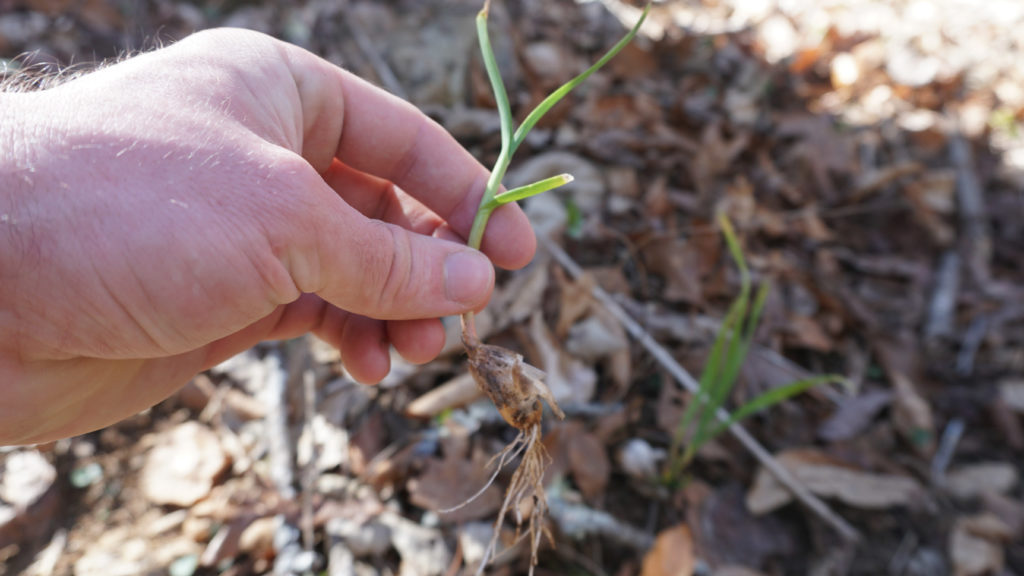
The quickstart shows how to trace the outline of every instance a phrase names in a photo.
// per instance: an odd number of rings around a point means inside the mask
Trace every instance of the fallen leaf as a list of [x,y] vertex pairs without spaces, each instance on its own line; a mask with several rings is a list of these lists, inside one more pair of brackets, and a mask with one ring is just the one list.
[[573,479],[585,499],[592,502],[603,496],[609,481],[611,472],[611,466],[604,445],[592,434],[582,431],[571,436],[568,441],[568,448],[569,464]]
[[325,526],[326,531],[330,536],[340,539],[354,556],[359,558],[379,556],[387,552],[391,544],[391,535],[388,527],[374,519],[365,521],[348,517],[344,515],[330,519]]
[[273,517],[262,517],[254,520],[245,527],[239,535],[238,550],[247,553],[256,558],[272,558],[275,552],[274,543],[274,534],[277,528],[278,521]]
[[1016,412],[1024,414],[1024,379],[1010,379],[1002,381],[999,385],[999,391],[1001,400],[1010,408]]
[[559,191],[553,194],[567,194],[583,214],[585,218],[597,214],[600,210],[606,190],[606,185],[602,174],[596,165],[581,156],[563,151],[551,151],[530,158],[508,173],[505,181],[509,188],[524,185],[562,173],[571,173],[574,178],[572,183],[564,188],[564,192]]
[[785,329],[785,340],[788,345],[797,348],[802,348],[825,353],[831,352],[834,346],[831,338],[822,327],[817,320],[811,317],[797,314],[790,314]]
[[1019,539],[1024,538],[1024,502],[1010,497],[995,493],[990,492],[982,495],[982,502],[984,509],[1000,518],[1010,529],[1010,540]]
[[892,419],[895,427],[904,437],[921,455],[929,456],[934,452],[936,443],[934,419],[930,405],[920,394],[907,376],[901,372],[889,371],[889,375],[895,390],[895,395],[893,401]]
[[998,573],[1003,569],[1005,553],[1001,544],[974,534],[969,528],[968,518],[961,518],[956,522],[949,538],[949,552],[953,565],[955,576],[977,576]]
[[527,318],[541,306],[544,294],[548,286],[549,278],[548,267],[543,260],[538,260],[522,271],[515,274],[512,279],[503,286],[499,296],[492,304],[491,308],[500,312],[496,314],[495,323],[498,329],[507,325],[519,322]]
[[640,576],[692,576],[695,566],[694,547],[691,532],[688,526],[682,524],[675,527],[667,529],[659,533],[652,548],[644,557]]
[[595,394],[598,377],[596,371],[591,365],[564,353],[561,344],[545,323],[541,310],[537,309],[533,314],[526,332],[529,345],[534,347],[539,360],[536,364],[545,374],[544,380],[557,402],[567,404],[583,404],[589,402]]
[[990,540],[1002,542],[1010,541],[1013,537],[1013,528],[996,514],[989,512],[985,512],[964,519],[964,527],[972,534]]
[[684,493],[687,504],[686,522],[694,528],[693,536],[697,554],[711,565],[728,565],[763,566],[773,558],[786,557],[799,551],[801,547],[801,536],[789,525],[777,516],[755,516],[747,508],[742,487],[738,483],[730,482],[714,487],[695,482],[688,485]]
[[700,144],[695,155],[689,165],[691,176],[700,195],[704,198],[710,198],[715,189],[715,181],[718,177],[728,173],[729,168],[736,159],[748,146],[750,142],[750,133],[745,131],[741,132],[731,139],[724,137],[719,122],[714,122],[707,125],[701,135]]
[[586,319],[573,325],[570,330],[565,345],[567,352],[585,361],[594,361],[624,349],[628,349],[628,342],[624,330],[611,318],[592,315]]
[[693,243],[672,237],[665,236],[650,243],[642,252],[643,258],[648,270],[652,273],[662,277],[665,282],[661,297],[670,302],[684,302],[696,305],[703,304],[703,294],[699,273],[699,255]]
[[595,281],[593,276],[586,274],[575,280],[568,278],[564,270],[560,267],[554,267],[554,274],[555,282],[559,290],[558,320],[555,326],[555,334],[562,340],[568,335],[570,328],[592,308],[593,300],[591,294]]
[[[464,439],[448,439],[444,444],[444,455],[442,459],[432,458],[426,461],[420,474],[409,482],[410,501],[415,505],[427,510],[438,510],[461,507],[441,515],[444,520],[457,523],[488,517],[499,509],[502,499],[502,491],[495,483],[488,487],[474,500],[462,506],[466,502],[487,484],[494,471],[486,465],[491,457],[480,453],[467,454],[468,444]],[[465,430],[452,433],[466,435]]]
[[25,448],[0,456],[0,550],[12,545],[39,540],[45,537],[60,510],[60,492],[56,486],[57,471],[47,458],[37,450]]
[[[890,474],[879,474],[857,470],[843,465],[817,449],[792,449],[776,455],[777,460],[812,492],[819,496],[833,498],[853,507],[872,510],[877,510],[908,505],[923,489],[917,481],[909,477]],[[756,515],[766,514],[792,501],[792,495],[766,468],[761,467],[758,471],[752,487],[747,495],[746,502],[749,510]]]
[[392,512],[385,512],[378,517],[378,521],[391,530],[392,543],[401,558],[399,576],[439,576],[445,573],[451,561],[451,554],[446,546],[444,537],[440,529],[422,526]]
[[208,496],[214,485],[229,466],[231,460],[221,446],[219,439],[213,431],[197,422],[190,421],[181,424],[161,434],[148,454],[140,474],[140,484],[143,495],[154,504],[188,507]]
[[866,428],[879,413],[892,402],[893,392],[881,390],[874,390],[852,398],[843,398],[839,403],[838,410],[818,428],[818,437],[828,442],[835,442],[849,439],[855,437]]
[[989,492],[1000,494],[1007,494],[1017,486],[1019,479],[1019,475],[1015,466],[1007,462],[983,462],[969,465],[960,466],[950,470],[946,476],[946,489],[955,497],[966,500],[979,497],[983,494]]

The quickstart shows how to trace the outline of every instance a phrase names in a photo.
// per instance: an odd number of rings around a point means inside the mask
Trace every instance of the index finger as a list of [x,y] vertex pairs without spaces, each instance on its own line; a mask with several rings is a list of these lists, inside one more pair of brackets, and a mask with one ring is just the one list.
[[[463,238],[467,237],[490,172],[475,159],[443,128],[412,105],[329,63],[297,47],[289,47],[292,52],[289,64],[299,92],[302,108],[304,137],[302,154],[320,169],[317,159],[333,157],[356,169],[390,181],[417,199],[441,217]],[[495,211],[489,223],[481,248],[498,266],[517,269],[530,261],[536,248],[536,242],[529,221],[518,206],[510,203]]]

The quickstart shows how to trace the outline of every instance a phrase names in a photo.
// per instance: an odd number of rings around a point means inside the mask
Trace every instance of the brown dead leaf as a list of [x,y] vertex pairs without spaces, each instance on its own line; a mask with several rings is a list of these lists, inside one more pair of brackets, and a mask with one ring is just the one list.
[[140,474],[141,489],[145,497],[155,504],[189,507],[207,496],[231,462],[221,445],[219,439],[213,431],[197,422],[188,421],[161,434],[148,454]]
[[[813,493],[838,500],[852,507],[875,510],[908,505],[923,489],[912,477],[867,472],[847,467],[817,449],[790,449],[775,456],[784,466]],[[749,510],[756,515],[768,513],[790,502],[793,496],[766,468],[761,467],[758,471],[752,487],[747,495],[746,502]]]
[[[410,501],[417,506],[429,510],[449,509],[467,501],[487,483],[493,473],[493,469],[486,467],[490,457],[475,450],[472,455],[466,453],[468,449],[464,430],[455,430],[452,434],[461,434],[464,438],[454,438],[444,443],[444,458],[433,458],[426,461],[421,473],[409,482]],[[462,507],[444,514],[443,518],[447,521],[458,523],[484,518],[498,511],[502,501],[502,490],[496,485],[490,485],[479,497]]]
[[664,530],[657,537],[654,545],[644,558],[640,576],[690,576],[694,573],[695,563],[694,546],[690,529],[687,525],[683,524]]
[[832,339],[815,319],[806,315],[790,314],[787,323],[785,333],[787,344],[794,347],[807,349],[826,353],[832,351],[834,346]]
[[935,431],[934,419],[930,405],[919,393],[914,385],[904,373],[896,371],[888,371],[894,388],[895,394],[893,401],[892,419],[895,427],[920,455],[929,456],[935,451]]
[[729,168],[735,160],[749,146],[750,134],[745,131],[731,138],[723,136],[719,123],[709,123],[703,131],[697,153],[690,165],[691,176],[700,195],[708,199],[715,188],[715,179],[727,173]]
[[656,423],[658,428],[671,435],[675,434],[676,429],[683,415],[688,397],[687,393],[665,376],[656,406]]
[[592,306],[592,300],[591,291],[595,282],[593,276],[586,274],[575,280],[568,278],[562,267],[555,267],[553,273],[555,283],[559,290],[559,297],[558,318],[555,328],[555,334],[560,338],[564,339],[568,334],[569,330]]
[[860,176],[848,200],[853,203],[860,203],[889,184],[903,177],[916,174],[924,168],[920,163],[913,161],[906,161],[870,171]]
[[495,321],[496,326],[500,328],[506,325],[519,322],[529,317],[533,311],[540,307],[544,293],[547,288],[549,280],[548,267],[542,263],[538,261],[516,274],[502,289],[499,296],[490,308],[497,311]]
[[525,346],[530,347],[532,362],[545,373],[544,382],[558,402],[577,403],[585,403],[590,401],[595,392],[598,378],[593,367],[563,352],[561,345],[549,329],[540,310],[535,310],[530,320],[528,330],[522,330],[521,335]]
[[1024,502],[999,494],[990,492],[982,495],[982,502],[984,509],[1000,518],[1010,530],[1010,540],[1012,540],[1024,538]]
[[1024,379],[1008,379],[1003,381],[999,385],[999,390],[1000,398],[1005,405],[1014,411],[1018,413],[1024,414]]
[[752,514],[746,507],[743,489],[739,484],[731,482],[714,488],[698,482],[694,482],[686,487],[685,494],[687,510],[686,519],[688,525],[694,527],[693,536],[697,555],[712,565],[733,565],[760,566],[774,558],[787,556],[801,550],[800,537],[782,519],[771,515],[759,517]]
[[628,350],[629,344],[624,330],[614,317],[608,315],[594,314],[572,326],[568,333],[565,348],[568,353],[586,362],[593,362],[623,350]]
[[570,470],[574,481],[586,500],[593,502],[603,496],[610,478],[611,466],[603,443],[592,434],[581,430],[568,439],[568,454]]
[[973,533],[970,529],[970,518],[961,518],[956,523],[950,535],[949,542],[949,552],[953,565],[955,576],[977,576],[998,573],[1002,570],[1005,562],[1005,554],[1001,544]]
[[989,512],[985,512],[964,519],[965,528],[971,533],[977,536],[990,540],[1004,542],[1010,541],[1013,537],[1014,533],[1013,528],[1006,522],[996,514]]
[[[34,449],[24,449],[0,455],[0,551],[10,546],[16,547],[21,543],[38,541],[48,533],[61,511],[61,493],[57,481],[57,471],[46,456]],[[0,560],[0,566],[4,566],[4,561]]]
[[384,448],[387,434],[383,413],[379,411],[370,411],[361,421],[357,428],[350,437],[349,450],[349,461],[354,474],[361,476],[369,472],[370,463]]
[[957,467],[949,471],[946,477],[946,488],[955,497],[966,500],[976,498],[986,493],[1007,494],[1017,486],[1019,477],[1016,467],[1012,464],[1007,462],[983,462]]
[[699,306],[703,301],[703,296],[699,273],[699,255],[694,244],[681,239],[666,236],[653,241],[643,250],[643,258],[648,270],[664,279],[665,286],[660,295],[666,300],[672,302],[684,302]]
[[668,184],[668,178],[664,175],[660,175],[650,184],[649,184],[643,198],[644,212],[647,217],[653,219],[662,219],[671,214],[674,209],[673,204],[670,198]]
[[890,391],[876,390],[867,392],[854,398],[845,398],[840,401],[838,409],[832,416],[821,425],[818,431],[818,436],[823,440],[830,442],[835,442],[849,439],[854,437],[864,430],[879,413],[891,403],[893,395]]
[[1008,406],[1002,397],[997,396],[989,403],[988,408],[992,424],[1005,441],[1006,445],[1015,451],[1024,451],[1024,422],[1014,410]]
[[747,178],[738,175],[726,188],[725,193],[715,205],[715,213],[725,214],[739,231],[751,230],[755,224],[758,213],[758,205],[753,192],[753,187]]
[[249,554],[254,557],[268,559],[273,558],[275,553],[274,542],[274,535],[277,526],[277,522],[274,517],[262,517],[254,520],[242,529],[238,537],[238,550]]
[[955,173],[946,172],[930,173],[910,183],[903,189],[913,209],[913,216],[929,234],[934,242],[940,246],[949,245],[955,238],[956,233],[952,226],[945,220],[945,216],[951,214],[955,208],[955,186],[956,180]]

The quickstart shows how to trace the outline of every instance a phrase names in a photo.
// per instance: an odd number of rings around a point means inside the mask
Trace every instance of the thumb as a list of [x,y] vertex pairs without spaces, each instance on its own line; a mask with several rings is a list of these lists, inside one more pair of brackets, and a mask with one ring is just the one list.
[[324,226],[314,253],[319,255],[320,288],[316,291],[322,298],[345,310],[378,319],[402,319],[431,318],[458,314],[482,307],[490,297],[494,283],[494,266],[484,254],[461,244],[412,232],[397,225],[367,218],[339,199],[339,210],[323,210],[333,222]]

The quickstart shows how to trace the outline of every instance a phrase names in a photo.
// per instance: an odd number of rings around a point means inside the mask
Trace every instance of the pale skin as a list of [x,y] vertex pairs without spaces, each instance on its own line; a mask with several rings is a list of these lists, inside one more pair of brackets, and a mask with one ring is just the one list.
[[518,269],[532,258],[536,241],[525,215],[514,205],[503,206],[492,216],[480,253],[464,246],[488,172],[447,133],[412,106],[301,49],[253,32],[219,29],[193,35],[175,45],[133,58],[42,92],[0,93],[0,444],[40,443],[98,429],[157,403],[200,372],[261,341],[313,333],[340,349],[345,368],[358,380],[371,384],[388,374],[390,346],[411,362],[427,362],[439,353],[444,337],[439,318],[483,307],[493,290],[493,265]]

